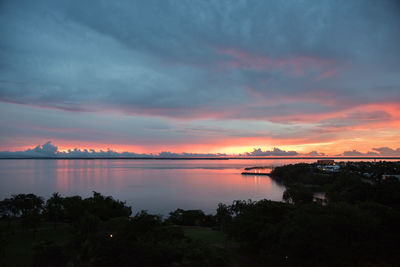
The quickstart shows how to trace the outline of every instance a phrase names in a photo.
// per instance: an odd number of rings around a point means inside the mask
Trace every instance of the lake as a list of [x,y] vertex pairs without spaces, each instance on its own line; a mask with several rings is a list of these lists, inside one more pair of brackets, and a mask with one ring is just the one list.
[[99,159],[71,160],[0,160],[0,200],[9,197],[13,194],[26,193],[31,193],[48,198],[54,192],[58,192],[63,196],[79,195],[86,198],[96,191],[123,201],[132,207],[134,213],[144,209],[150,212],[165,215],[178,208],[187,209],[201,209],[208,213],[214,213],[219,203],[231,204],[233,200],[253,200],[268,199],[281,201],[284,188],[267,176],[247,176],[241,175],[243,168],[254,166],[278,166],[291,163],[302,162],[315,162],[315,160],[301,160],[297,159],[283,160],[274,160],[270,159],[252,160],[233,159],[227,160],[139,160],[111,159],[103,160]]

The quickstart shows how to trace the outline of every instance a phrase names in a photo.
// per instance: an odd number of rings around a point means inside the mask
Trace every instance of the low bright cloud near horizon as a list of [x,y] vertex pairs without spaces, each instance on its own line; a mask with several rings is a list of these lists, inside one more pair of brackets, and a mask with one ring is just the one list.
[[163,152],[179,155],[251,154],[268,155],[292,153],[297,155],[400,156],[400,4],[396,1],[351,0],[324,1],[184,1],[33,1],[0,1],[0,151],[33,151],[38,144],[42,150],[50,139],[59,153],[84,150],[124,152],[147,155],[158,155]]
[[[72,157],[89,158],[104,157],[111,158],[115,157],[158,158],[176,158],[211,157],[227,157],[231,156],[248,157],[297,157],[301,156],[314,157],[324,157],[329,155],[316,151],[312,151],[308,153],[299,153],[296,151],[286,151],[275,147],[271,150],[266,150],[264,151],[260,148],[254,148],[253,151],[240,154],[210,153],[177,153],[168,151],[164,151],[157,153],[137,153],[125,151],[121,152],[115,151],[109,148],[106,150],[84,149],[76,148],[65,151],[60,151],[57,146],[49,141],[42,145],[38,145],[33,148],[29,148],[22,151],[0,151],[0,158],[26,158],[49,157],[60,157],[65,158]],[[380,157],[387,157],[400,156],[400,148],[394,149],[396,150],[386,147],[381,147],[379,148],[374,148],[366,153],[363,153],[355,150],[351,151],[344,151],[343,153],[333,156],[338,156],[351,157],[355,156]]]

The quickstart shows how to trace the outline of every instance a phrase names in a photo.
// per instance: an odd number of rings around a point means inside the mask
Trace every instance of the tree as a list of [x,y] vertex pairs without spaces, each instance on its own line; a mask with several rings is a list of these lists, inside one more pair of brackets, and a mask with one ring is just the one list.
[[46,214],[48,218],[54,222],[54,228],[56,228],[57,224],[57,223],[62,216],[63,212],[63,198],[57,193],[53,193],[52,197],[47,200],[45,208]]
[[13,212],[12,211],[12,200],[7,198],[2,201],[0,201],[0,217],[5,218],[7,218],[8,226],[9,228],[10,226]]
[[19,194],[17,195],[13,195],[11,201],[12,199],[12,207],[14,215],[21,217],[23,226],[28,230],[31,229],[33,230],[35,235],[41,219],[41,213],[43,206],[44,201],[42,197],[39,197],[33,194]]
[[167,219],[175,224],[180,225],[192,226],[197,225],[195,226],[202,225],[204,221],[205,223],[206,217],[206,216],[203,211],[199,210],[188,210],[178,209],[173,212],[171,212],[169,218]]
[[312,191],[305,186],[301,185],[292,185],[285,190],[283,194],[283,198],[286,202],[290,203],[299,204],[311,203],[313,200],[313,195]]
[[112,218],[121,217],[127,217],[132,214],[131,207],[125,205],[125,202],[120,201],[116,200],[109,196],[106,197],[97,192],[93,191],[93,196],[84,200],[86,209],[90,213],[94,214],[102,220],[108,220]]
[[19,194],[17,195],[13,195],[12,198],[13,205],[14,211],[13,213],[17,215],[23,215],[31,212],[35,210],[39,212],[43,209],[43,205],[44,201],[42,197],[39,197],[33,194]]
[[222,203],[219,203],[218,206],[216,216],[217,223],[219,224],[221,230],[224,231],[225,231],[227,227],[228,227],[232,220],[232,213],[230,208],[226,205]]

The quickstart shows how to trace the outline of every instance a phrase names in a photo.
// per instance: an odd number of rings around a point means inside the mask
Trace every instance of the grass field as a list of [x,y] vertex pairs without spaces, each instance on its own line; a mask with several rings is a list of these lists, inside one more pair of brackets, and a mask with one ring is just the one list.
[[[33,254],[33,249],[36,244],[45,241],[53,241],[59,244],[66,242],[70,236],[70,228],[65,224],[58,225],[56,229],[52,223],[42,223],[36,233],[31,230],[26,230],[18,222],[13,224],[14,230],[14,235],[5,221],[0,221],[0,266],[10,266],[23,267],[31,265]],[[219,231],[206,227],[182,227],[186,236],[190,238],[200,240],[211,246],[225,250],[231,260],[231,266],[235,267],[244,266],[258,266],[250,257],[244,255],[236,243],[228,239],[226,235]]]
[[38,243],[44,241],[54,241],[57,243],[62,243],[66,241],[70,235],[69,228],[64,225],[59,225],[56,230],[52,224],[43,223],[36,233],[27,230],[23,228],[17,223],[14,224],[15,233],[13,235],[5,222],[1,222],[0,225],[0,266],[30,266],[31,264],[33,253],[33,247]]
[[229,239],[226,235],[219,231],[213,230],[212,228],[204,227],[186,227],[182,227],[186,236],[193,239],[197,239],[202,241],[212,246],[224,249],[229,256],[230,262],[230,266],[235,267],[252,266],[256,267],[261,266],[255,259],[257,258],[252,255],[248,255],[241,250],[237,243]]
[[183,227],[184,232],[187,237],[200,240],[209,244],[214,245],[221,246],[228,241],[226,237],[222,232],[214,230],[210,228],[204,227]]

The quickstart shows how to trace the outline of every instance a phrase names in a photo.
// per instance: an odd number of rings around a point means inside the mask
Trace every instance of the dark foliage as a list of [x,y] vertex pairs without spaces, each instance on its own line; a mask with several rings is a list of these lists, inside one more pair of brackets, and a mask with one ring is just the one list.
[[55,226],[60,222],[71,225],[70,230],[70,239],[61,244],[49,241],[41,242],[35,245],[33,253],[32,266],[227,266],[227,258],[222,250],[209,246],[204,243],[185,237],[181,228],[177,227],[172,221],[182,225],[193,225],[214,226],[216,222],[214,215],[205,215],[201,210],[178,210],[173,212],[170,219],[163,221],[160,216],[149,214],[143,211],[130,218],[131,209],[122,202],[95,192],[92,197],[84,199],[78,196],[64,198],[55,192],[43,207],[43,199],[32,194],[24,195],[17,195],[0,203],[1,211],[3,216],[16,217],[28,229],[36,230],[40,222],[44,218],[53,222]]
[[310,188],[301,184],[297,184],[295,185],[291,185],[287,187],[283,194],[283,200],[284,200],[289,203],[302,204],[309,203],[313,202],[313,193],[310,189]]
[[[223,205],[219,207],[222,218],[230,222],[223,229],[245,249],[252,252],[256,251],[266,264],[278,265],[309,266],[397,266],[400,259],[397,249],[400,238],[400,181],[395,178],[380,179],[378,174],[387,173],[393,173],[399,168],[399,163],[382,163],[364,163],[358,164],[352,163],[345,164],[338,173],[323,174],[312,164],[298,164],[279,167],[274,170],[272,177],[285,184],[287,188],[282,198],[288,203],[281,203],[269,201],[247,202],[235,202],[230,206]],[[313,202],[313,194],[316,189],[325,190],[327,200],[324,204]],[[316,182],[317,177],[321,177],[321,181]]]
[[324,206],[313,203],[300,205],[294,205],[269,201],[260,201],[247,205],[240,214],[234,217],[228,231],[231,237],[240,242],[244,249],[251,251],[257,251],[259,256],[267,263],[280,264],[289,264],[305,266],[362,266],[366,264],[379,263],[378,267],[384,264],[396,264],[400,258],[396,252],[400,235],[400,231],[394,224],[400,222],[400,215],[398,211],[385,206],[368,202],[355,205],[342,202]]
[[317,186],[322,186],[331,183],[334,179],[333,175],[323,173],[318,170],[314,164],[298,163],[300,164],[293,164],[277,167],[271,172],[270,176],[279,182],[280,182],[287,186],[294,184],[305,184]]
[[170,215],[167,220],[173,223],[173,224],[187,226],[197,226],[212,227],[216,225],[216,220],[215,216],[211,215],[205,215],[203,211],[199,210],[186,210],[178,209],[170,213]]

